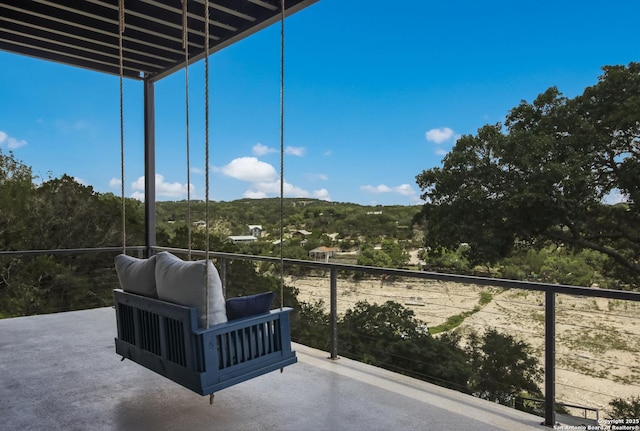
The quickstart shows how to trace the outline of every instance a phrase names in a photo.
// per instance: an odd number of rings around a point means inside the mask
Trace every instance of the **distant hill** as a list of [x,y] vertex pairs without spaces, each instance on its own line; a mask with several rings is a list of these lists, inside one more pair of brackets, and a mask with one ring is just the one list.
[[[421,206],[404,206],[400,205],[390,206],[367,206],[351,203],[330,202],[316,199],[298,198],[285,198],[282,202],[282,219],[285,227],[290,230],[303,229],[318,235],[322,234],[339,233],[342,238],[353,238],[364,237],[368,238],[383,237],[402,239],[409,239],[413,237],[412,228],[413,218],[420,210]],[[268,198],[264,199],[242,199],[231,201],[218,201],[209,203],[210,223],[225,231],[229,235],[247,235],[249,231],[248,225],[261,225],[264,233],[276,236],[280,229],[281,209],[281,202],[279,198]],[[186,225],[188,211],[191,215],[190,220],[195,223],[205,218],[205,201],[191,201],[190,208],[186,200],[180,201],[157,201],[157,226],[171,234],[177,227]]]

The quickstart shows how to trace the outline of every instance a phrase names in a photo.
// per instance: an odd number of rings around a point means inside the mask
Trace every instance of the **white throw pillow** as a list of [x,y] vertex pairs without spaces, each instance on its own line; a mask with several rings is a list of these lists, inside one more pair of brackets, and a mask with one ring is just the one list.
[[204,260],[192,261],[184,261],[168,252],[162,252],[157,255],[155,274],[157,290],[159,299],[191,307],[196,307],[198,316],[199,328],[206,328],[206,317],[207,313],[206,300],[206,289],[209,289],[209,326],[221,323],[227,322],[226,310],[221,281],[217,270],[211,261],[208,261],[208,278]]
[[121,254],[115,257],[115,264],[116,270],[121,287],[124,291],[138,294],[154,298],[158,298],[157,294],[155,278],[155,271],[156,257],[154,256],[148,259],[140,259],[123,254]]

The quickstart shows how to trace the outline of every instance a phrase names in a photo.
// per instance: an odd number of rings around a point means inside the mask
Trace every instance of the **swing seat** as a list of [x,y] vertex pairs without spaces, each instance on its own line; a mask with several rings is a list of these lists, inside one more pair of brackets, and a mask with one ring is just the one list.
[[198,328],[197,308],[184,306],[124,291],[120,289],[113,289],[117,323],[116,352],[123,357],[131,360],[201,395],[210,395],[220,390],[297,362],[295,352],[291,350],[290,326],[289,315],[291,308],[278,309],[265,313],[217,324],[207,329]]

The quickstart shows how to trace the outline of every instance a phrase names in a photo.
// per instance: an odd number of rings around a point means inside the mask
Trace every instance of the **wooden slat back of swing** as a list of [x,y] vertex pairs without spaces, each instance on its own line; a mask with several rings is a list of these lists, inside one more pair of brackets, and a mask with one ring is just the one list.
[[117,323],[116,352],[121,355],[202,395],[207,395],[262,374],[279,369],[297,362],[296,354],[291,349],[291,341],[289,315],[292,308],[273,309],[268,313],[235,320],[205,329],[198,329],[196,309],[129,293],[116,289],[114,295]]

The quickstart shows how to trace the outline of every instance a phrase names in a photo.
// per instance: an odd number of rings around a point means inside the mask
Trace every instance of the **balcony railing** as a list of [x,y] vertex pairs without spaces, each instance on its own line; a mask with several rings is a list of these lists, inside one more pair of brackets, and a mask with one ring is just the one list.
[[[534,299],[533,309],[529,312],[542,326],[543,333],[539,338],[543,338],[541,345],[544,351],[544,424],[552,427],[556,422],[556,358],[558,314],[580,312],[584,320],[581,324],[575,323],[571,330],[577,332],[596,326],[600,320],[606,323],[600,328],[607,332],[607,322],[615,316],[631,319],[635,312],[625,314],[622,310],[629,307],[635,310],[640,300],[640,293],[635,292],[509,280],[398,269],[372,267],[251,255],[211,252],[210,257],[216,260],[224,286],[227,282],[227,265],[233,260],[264,262],[276,265],[281,263],[288,267],[299,267],[313,270],[317,274],[326,274],[320,280],[326,283],[318,297],[327,298],[330,320],[329,353],[331,359],[337,359],[340,352],[338,325],[339,310],[347,308],[342,303],[348,292],[344,288],[340,294],[339,284],[347,284],[339,274],[358,273],[373,277],[381,277],[380,283],[384,283],[384,278],[390,277],[396,280],[413,280],[417,282],[431,283],[430,290],[441,289],[444,283],[456,283],[462,285],[513,291],[512,296],[524,296],[528,304]],[[95,253],[101,253],[113,256],[120,252],[121,248],[92,248],[67,250],[7,251],[0,252],[0,257],[22,257]],[[415,293],[405,292],[405,304],[415,309],[428,304],[431,299],[418,297]],[[596,411],[594,420],[599,419],[597,410],[573,400],[568,400],[567,407],[582,410],[585,418],[588,412]],[[590,310],[582,310],[572,302],[576,298],[586,298],[593,301],[594,307]],[[154,247],[154,251],[168,251],[178,254],[189,253],[184,249]],[[143,256],[144,247],[127,247],[128,254]],[[588,361],[608,361],[594,356],[580,359]],[[607,300],[607,310],[596,303],[598,299]],[[205,256],[203,251],[190,251],[194,256]],[[639,334],[628,332],[629,339],[637,339]],[[592,336],[585,336],[584,343],[593,342]],[[637,373],[639,366],[635,363],[631,368]],[[608,364],[620,365],[613,358]],[[572,348],[575,340],[569,342],[568,349]],[[638,386],[632,381],[627,381],[631,386]],[[565,350],[562,356],[564,362],[567,355]],[[624,381],[629,377],[617,376]],[[538,332],[532,331],[533,337],[537,336]],[[584,318],[584,312],[592,314]],[[630,328],[636,323],[630,321]],[[568,340],[563,334],[562,341]],[[616,334],[609,334],[614,339]],[[112,282],[117,283],[113,277]]]

